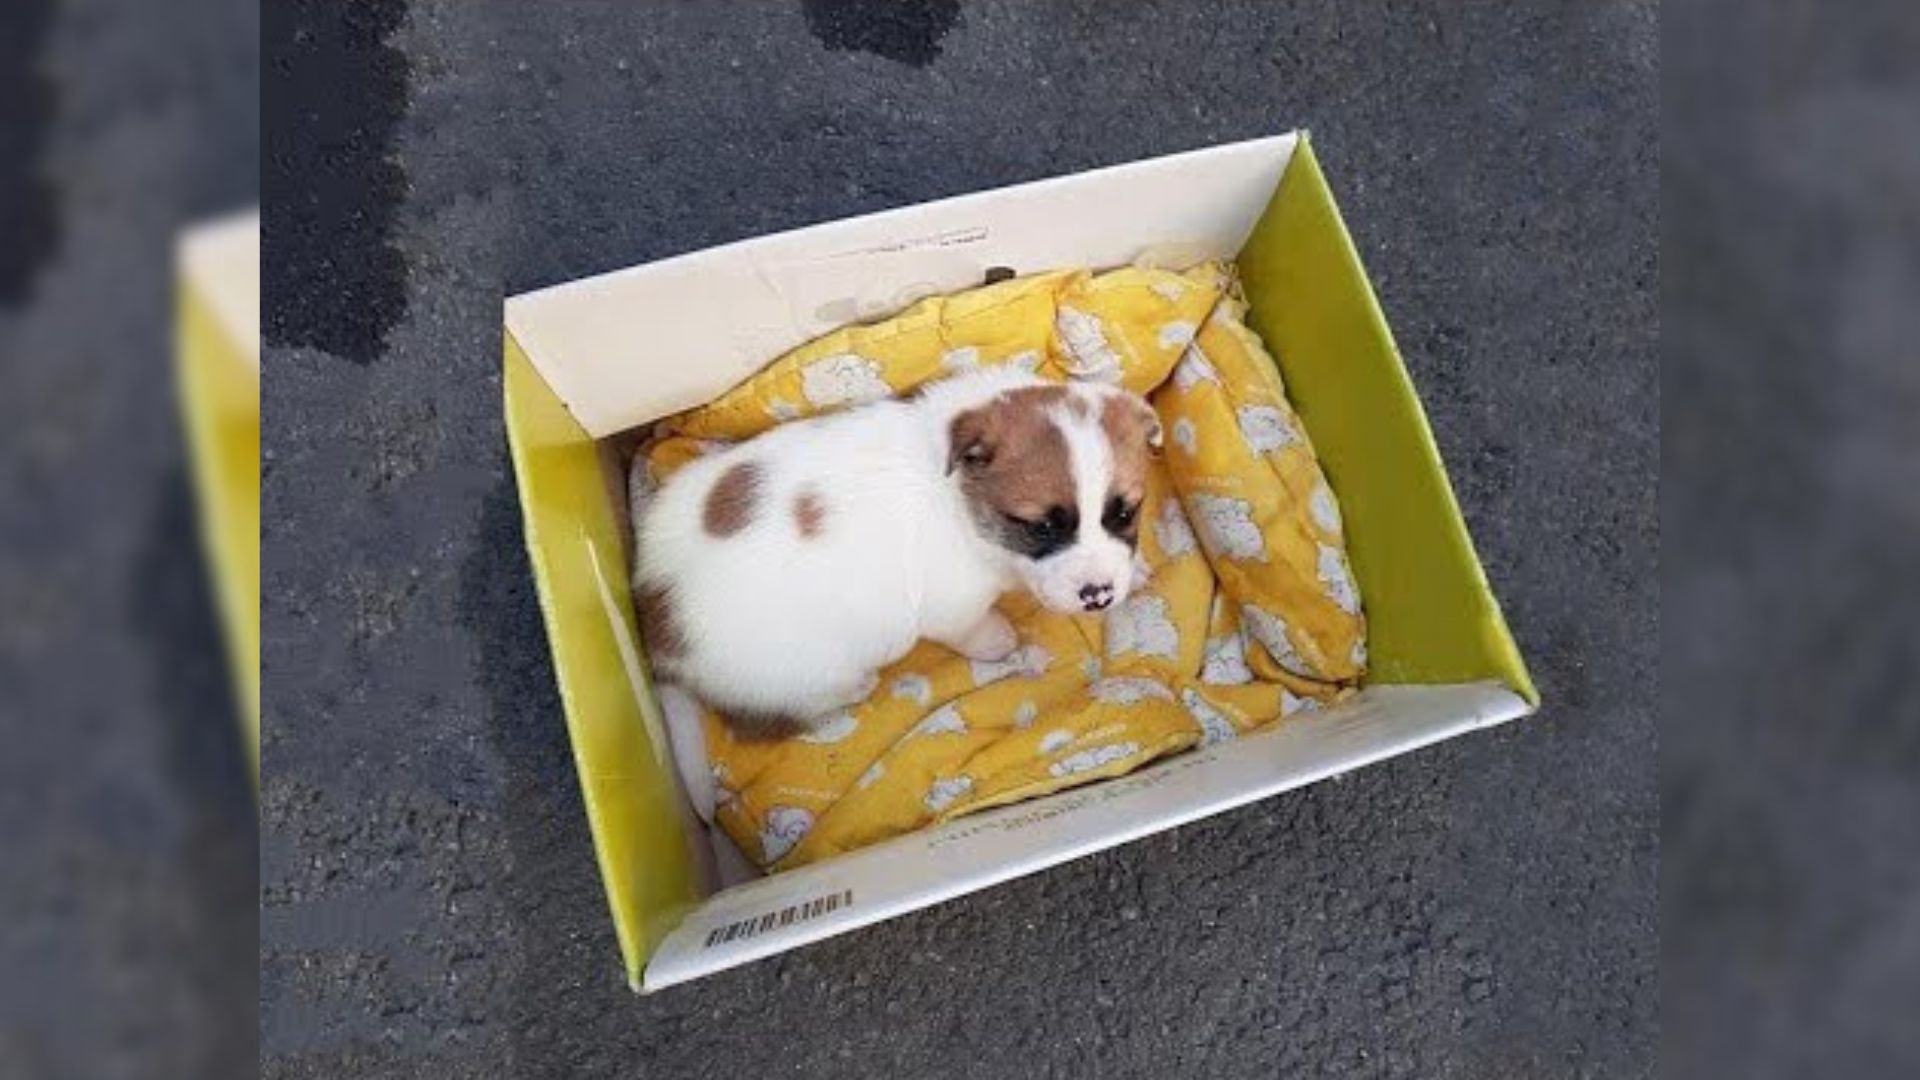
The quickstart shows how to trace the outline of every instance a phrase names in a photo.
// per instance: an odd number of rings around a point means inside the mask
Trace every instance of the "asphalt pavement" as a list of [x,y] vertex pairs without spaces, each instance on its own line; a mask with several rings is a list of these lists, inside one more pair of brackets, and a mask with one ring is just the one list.
[[[1659,1015],[1659,190],[1658,5],[1650,1],[1527,5],[1264,3],[781,2],[624,5],[375,0],[350,6],[291,0],[266,11],[266,348],[259,1048],[265,1076],[1099,1076],[1641,1077],[1653,1074]],[[1399,759],[793,953],[650,997],[624,988],[525,561],[500,419],[500,298],[509,293],[794,225],[1300,127],[1314,141],[1421,393],[1481,555],[1547,703],[1536,718]]]

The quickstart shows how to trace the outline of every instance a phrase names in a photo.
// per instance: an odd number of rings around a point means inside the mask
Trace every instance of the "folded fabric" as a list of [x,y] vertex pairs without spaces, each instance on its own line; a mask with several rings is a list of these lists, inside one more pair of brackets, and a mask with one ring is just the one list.
[[844,328],[786,354],[719,400],[661,423],[635,462],[642,488],[719,445],[751,437],[779,423],[909,392],[923,383],[976,367],[1018,365],[1046,378],[1115,381],[1150,397],[1168,433],[1164,455],[1150,474],[1137,567],[1146,584],[1105,615],[1069,616],[1047,612],[1023,593],[1004,596],[998,606],[1020,633],[1021,647],[1003,662],[973,662],[926,641],[886,670],[873,697],[800,738],[774,742],[737,740],[715,715],[704,718],[717,795],[716,819],[749,858],[767,869],[788,869],[964,814],[1121,774],[1181,749],[1226,739],[1349,694],[1365,672],[1365,619],[1345,551],[1338,503],[1289,404],[1272,358],[1243,318],[1246,310],[1229,268],[1210,262],[1182,273],[1142,268],[1047,273],[926,300],[882,323]]

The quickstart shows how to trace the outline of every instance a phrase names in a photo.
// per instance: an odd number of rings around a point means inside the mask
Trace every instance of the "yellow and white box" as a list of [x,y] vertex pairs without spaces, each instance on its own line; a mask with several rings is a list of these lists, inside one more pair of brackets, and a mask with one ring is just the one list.
[[259,214],[249,211],[190,229],[178,244],[176,274],[176,385],[186,431],[203,547],[208,559],[251,762],[257,773],[259,720],[260,474],[260,331]]
[[[1293,133],[988,191],[753,239],[514,296],[506,302],[504,401],[527,538],[592,834],[630,985],[656,990],[864,926],[1534,711],[1539,700],[1474,552],[1423,412],[1305,133]],[[714,884],[704,828],[687,808],[628,595],[627,507],[617,448],[634,428],[715,399],[788,350],[845,325],[893,315],[923,297],[976,287],[990,269],[1020,273],[1118,267],[1142,261],[1232,263],[1249,306],[1248,321],[1267,344],[1343,510],[1349,555],[1366,605],[1370,669],[1361,692],[1333,708],[1290,716],[1253,734],[1165,759],[1125,776],[984,812],[729,888]]]

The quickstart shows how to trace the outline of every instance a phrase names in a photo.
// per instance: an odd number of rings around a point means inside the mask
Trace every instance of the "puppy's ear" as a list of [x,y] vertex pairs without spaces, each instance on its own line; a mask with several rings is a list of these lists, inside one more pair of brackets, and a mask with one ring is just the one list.
[[1157,413],[1149,406],[1147,410],[1149,419],[1146,439],[1150,452],[1155,456],[1160,456],[1164,446],[1164,429]]
[[1164,446],[1164,430],[1157,412],[1143,397],[1117,389],[1111,392],[1102,410],[1101,421],[1116,445],[1124,446],[1136,439],[1143,440],[1151,453],[1157,456]]
[[970,471],[979,471],[992,463],[996,449],[996,434],[990,409],[978,408],[961,413],[952,420],[949,430],[949,449],[946,472],[949,476],[958,468],[964,467]]

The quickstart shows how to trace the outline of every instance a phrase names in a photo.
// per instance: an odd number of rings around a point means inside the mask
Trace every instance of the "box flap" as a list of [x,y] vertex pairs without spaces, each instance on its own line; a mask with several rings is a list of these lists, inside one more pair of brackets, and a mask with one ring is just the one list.
[[259,719],[260,471],[258,214],[253,212],[193,230],[181,240],[177,257],[175,291],[175,386],[189,451],[201,542],[209,564],[250,759],[257,776]]
[[1167,759],[1128,776],[985,812],[727,890],[692,912],[662,941],[646,967],[643,989],[653,991],[935,904],[1525,714],[1529,706],[1496,682],[1454,686],[1372,688],[1335,710],[1297,715],[1258,734]]
[[733,386],[791,348],[843,325],[893,314],[920,297],[977,286],[989,268],[1008,267],[1020,275],[1054,269],[1121,266],[1153,250],[1178,248],[1189,258],[1231,258],[1240,250],[1287,168],[1296,139],[1291,133],[962,196],[753,239],[516,296],[506,301],[506,325],[542,376],[590,435],[603,436],[703,403]]
[[677,785],[659,710],[638,650],[615,504],[609,500],[597,447],[533,370],[510,334],[506,339],[503,395],[510,450],[518,485],[528,551],[594,845],[629,980],[636,983],[643,959],[697,896],[696,867],[687,846]]
[[1253,327],[1273,351],[1293,403],[1339,500],[1352,564],[1366,603],[1371,682],[1433,684],[1498,678],[1534,705],[1540,700],[1474,550],[1427,419],[1308,139],[1303,139],[1292,166],[1237,261]]

